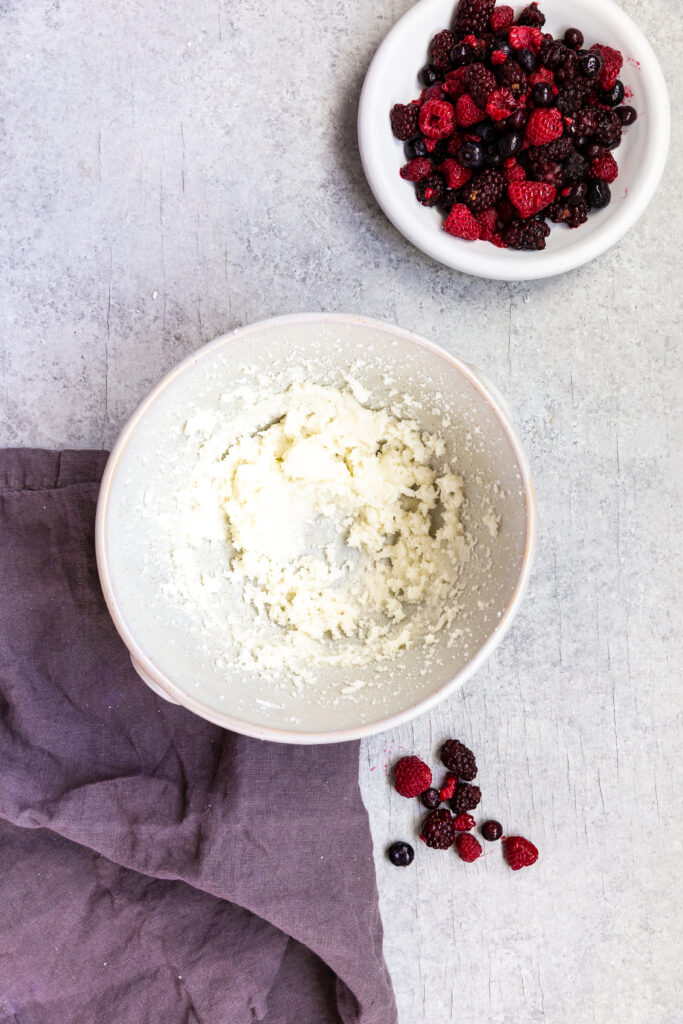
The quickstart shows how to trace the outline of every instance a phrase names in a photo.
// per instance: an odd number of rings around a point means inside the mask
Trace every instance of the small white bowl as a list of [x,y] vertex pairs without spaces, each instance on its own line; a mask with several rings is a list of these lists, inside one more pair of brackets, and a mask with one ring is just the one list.
[[[622,144],[614,153],[621,171],[612,189],[612,202],[606,209],[592,213],[587,223],[572,231],[563,225],[553,225],[544,251],[532,252],[498,249],[488,242],[470,242],[450,236],[442,230],[443,216],[436,208],[426,208],[415,202],[414,187],[399,177],[399,169],[405,161],[404,144],[392,136],[388,114],[394,103],[406,103],[420,95],[417,73],[427,61],[429,40],[438,32],[450,26],[458,0],[420,0],[394,26],[376,52],[367,73],[361,95],[358,116],[359,149],[367,180],[380,206],[399,231],[418,248],[445,265],[476,276],[504,280],[540,279],[563,273],[591,261],[616,243],[640,217],[656,190],[664,168],[669,145],[670,113],[666,84],[656,56],[640,29],[612,0],[541,0],[540,6],[547,19],[544,30],[559,36],[571,25],[583,31],[586,48],[597,42],[620,49],[625,59],[620,78],[634,97],[628,100],[638,111],[638,120],[625,130]],[[517,14],[527,3],[518,2],[511,3]]]
[[[528,465],[501,398],[479,373],[428,341],[392,325],[352,315],[312,314],[281,317],[244,327],[201,348],[170,372],[152,391],[126,425],[111,454],[102,482],[97,511],[96,552],[103,592],[115,624],[129,650],[136,671],[158,694],[224,727],[258,738],[295,743],[324,743],[357,738],[391,728],[429,709],[465,682],[493,652],[514,618],[529,579],[536,528],[536,508]],[[184,425],[190,412],[226,401],[249,374],[305,367],[309,380],[339,384],[359,360],[363,367],[353,373],[371,393],[369,404],[393,404],[401,394],[412,396],[421,404],[418,418],[427,429],[440,431],[464,480],[470,533],[477,551],[463,569],[458,638],[442,630],[433,649],[436,655],[427,672],[423,650],[409,647],[389,663],[387,673],[372,665],[340,670],[321,669],[314,685],[277,687],[237,664],[216,664],[192,624],[164,593],[164,566],[149,554],[155,550],[158,521],[148,514],[150,493],[166,508],[173,508],[174,478],[186,479]],[[491,537],[486,517],[491,508],[502,518],[498,535]],[[362,688],[345,697],[345,684],[360,682]]]

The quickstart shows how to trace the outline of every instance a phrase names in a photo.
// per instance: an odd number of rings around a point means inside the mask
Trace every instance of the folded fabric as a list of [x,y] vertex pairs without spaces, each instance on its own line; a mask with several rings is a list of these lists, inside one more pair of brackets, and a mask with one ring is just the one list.
[[396,1008],[382,953],[382,937],[368,823],[358,788],[358,744],[306,747],[264,743],[227,732],[157,697],[138,679],[110,619],[100,591],[94,556],[95,504],[106,452],[0,451],[0,907],[0,1018],[20,1024],[235,1024],[393,1024]]

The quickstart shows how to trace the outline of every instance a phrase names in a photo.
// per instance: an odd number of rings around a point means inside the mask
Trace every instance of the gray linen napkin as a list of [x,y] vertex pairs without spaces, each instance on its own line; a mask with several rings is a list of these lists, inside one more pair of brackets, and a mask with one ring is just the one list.
[[397,1011],[382,954],[382,936],[368,825],[357,782],[358,744],[304,747],[264,743],[232,734],[158,698],[137,678],[107,612],[99,587],[94,556],[94,512],[107,452],[0,451],[0,1018],[18,1024],[330,1024],[394,1024]]

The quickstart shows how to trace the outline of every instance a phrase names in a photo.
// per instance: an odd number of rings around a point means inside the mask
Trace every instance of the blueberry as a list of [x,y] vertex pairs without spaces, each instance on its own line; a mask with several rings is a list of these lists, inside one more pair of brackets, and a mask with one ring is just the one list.
[[620,106],[616,111],[621,121],[622,125],[628,126],[634,123],[638,117],[636,110],[631,106]]
[[575,28],[568,28],[565,32],[564,37],[564,41],[567,46],[573,50],[578,50],[583,46],[584,38],[583,33],[579,30]]
[[592,181],[588,190],[587,200],[589,205],[592,209],[601,209],[609,205],[611,198],[611,192],[607,183],[600,180]]
[[498,147],[494,145],[490,145],[487,147],[485,159],[487,166],[494,167],[502,166],[503,158],[499,151]]
[[473,169],[480,167],[484,163],[485,157],[485,150],[482,143],[468,140],[462,145],[458,151],[458,160],[464,166]]
[[603,65],[602,59],[595,53],[590,52],[581,57],[579,63],[580,70],[583,76],[589,78],[595,78],[599,73]]
[[553,105],[554,99],[554,95],[552,87],[548,82],[540,82],[535,84],[532,90],[531,97],[534,104],[539,107],[549,107]]
[[522,133],[518,131],[511,131],[502,136],[499,142],[499,151],[503,159],[515,156],[521,151],[524,141],[524,137]]
[[623,83],[618,79],[610,90],[601,90],[600,97],[603,102],[609,106],[616,107],[622,103],[625,95],[625,89]]
[[[431,787],[421,794],[420,799],[425,808],[432,810],[435,809],[441,804],[439,790]],[[446,195],[449,191],[454,192],[457,190],[447,190]]]
[[399,841],[392,844],[388,849],[387,854],[392,863],[397,866],[406,867],[411,864],[414,858],[414,848],[409,844],[403,841]]
[[425,65],[420,71],[418,76],[423,85],[427,86],[431,86],[439,80],[439,74],[436,68],[432,65]]
[[503,831],[501,823],[495,820],[489,820],[482,825],[481,832],[484,838],[488,841],[495,841],[501,838]]
[[529,48],[523,48],[517,51],[517,61],[525,72],[530,73],[536,69],[537,65],[537,58]]
[[450,56],[451,61],[455,68],[471,63],[474,54],[471,47],[467,44],[462,42],[457,44],[451,49]]
[[472,130],[472,134],[475,134],[486,143],[490,143],[494,141],[496,137],[496,133],[494,128],[490,123],[484,122],[473,126]]
[[517,131],[524,129],[528,119],[528,113],[521,108],[505,120],[505,124],[507,128]]
[[405,154],[408,161],[416,158],[424,158],[428,156],[428,151],[424,139],[418,138],[406,142],[405,146]]

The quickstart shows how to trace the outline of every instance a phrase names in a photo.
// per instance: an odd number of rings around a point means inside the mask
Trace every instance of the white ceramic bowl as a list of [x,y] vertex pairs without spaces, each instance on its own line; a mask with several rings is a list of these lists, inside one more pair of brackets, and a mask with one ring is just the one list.
[[[426,208],[415,202],[414,187],[400,178],[399,169],[405,161],[404,145],[392,136],[388,114],[395,102],[407,103],[421,93],[417,73],[427,61],[429,40],[439,31],[450,26],[458,0],[420,0],[397,23],[379,46],[367,73],[360,100],[358,119],[359,148],[365,173],[377,201],[397,229],[416,246],[441,263],[472,275],[501,280],[522,280],[548,277],[579,267],[605,252],[628,231],[642,214],[658,186],[669,147],[670,115],[666,84],[655,54],[636,24],[611,0],[541,0],[540,6],[547,18],[545,30],[560,36],[570,24],[583,31],[587,48],[597,41],[620,49],[626,59],[620,78],[633,93],[632,103],[638,111],[638,120],[624,132],[622,144],[615,152],[621,171],[612,189],[612,202],[606,209],[592,213],[587,223],[575,230],[553,224],[545,250],[533,253],[499,249],[487,242],[470,242],[449,236],[442,228],[443,216],[434,208]],[[517,2],[510,4],[518,13],[527,3]]]
[[[356,316],[311,314],[276,318],[239,329],[198,350],[168,374],[145,399],[122,432],[107,464],[98,503],[96,531],[97,560],[104,595],[116,626],[141,677],[159,694],[226,728],[259,738],[300,743],[334,742],[378,732],[410,719],[449,695],[480,667],[503,637],[518,608],[529,577],[535,535],[536,511],[528,466],[502,400],[478,373],[436,346],[396,326]],[[449,649],[443,630],[432,669],[421,675],[424,658],[419,649],[407,650],[391,662],[389,674],[378,673],[375,667],[324,671],[313,688],[277,690],[255,674],[233,665],[217,668],[182,614],[170,604],[159,584],[164,572],[141,571],[154,545],[154,523],[144,514],[150,488],[164,501],[174,476],[183,478],[183,426],[191,410],[212,405],[243,382],[246,364],[256,373],[305,365],[309,378],[321,383],[339,383],[359,359],[364,365],[353,373],[371,392],[370,405],[397,401],[388,397],[387,371],[399,395],[412,395],[425,407],[418,417],[426,429],[439,429],[465,482],[470,528],[480,545],[464,571],[464,635]],[[489,485],[495,481],[501,490],[493,500],[494,511],[502,517],[499,535],[492,540],[482,519],[492,502]],[[344,684],[362,678],[368,683],[351,698],[340,696]],[[443,428],[443,412],[450,413],[453,425]]]

